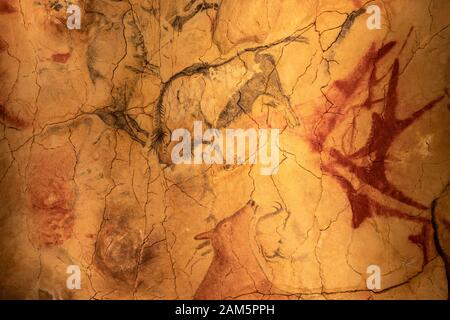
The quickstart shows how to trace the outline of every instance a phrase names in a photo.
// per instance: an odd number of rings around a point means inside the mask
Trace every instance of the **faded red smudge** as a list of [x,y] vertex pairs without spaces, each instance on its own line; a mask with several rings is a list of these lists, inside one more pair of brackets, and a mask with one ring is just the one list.
[[229,217],[223,220],[211,231],[200,234],[195,237],[196,240],[210,240],[214,251],[214,256],[210,266],[203,280],[195,293],[194,299],[210,299],[214,300],[256,294],[265,295],[271,293],[272,284],[267,278],[257,260],[250,246],[251,240],[249,234],[250,224],[256,208],[255,202],[251,200],[248,204]]
[[69,53],[59,53],[57,54],[53,54],[52,56],[52,60],[58,63],[66,63],[70,57],[72,55]]
[[27,121],[20,117],[14,114],[3,105],[0,104],[0,120],[17,128],[18,128],[22,129],[27,127],[30,125]]
[[72,149],[68,147],[58,147],[60,148],[40,150],[33,155],[28,175],[27,196],[32,215],[33,233],[33,242],[40,247],[49,247],[61,245],[71,236],[74,223],[74,215],[73,211],[75,192],[72,180],[73,172],[75,164],[75,156]]
[[431,231],[429,227],[429,225],[423,225],[422,229],[420,233],[416,235],[410,235],[408,238],[409,240],[421,248],[423,253],[423,266],[424,266],[428,263],[430,258],[429,255],[429,240],[431,237]]
[[363,5],[362,4],[361,0],[352,0],[354,6],[358,8],[359,8]]
[[10,2],[12,1],[8,0],[0,0],[0,13],[3,13],[8,14],[17,12],[17,10]]
[[450,221],[446,220],[447,219],[443,219],[441,220],[445,228],[450,231]]
[[8,47],[8,43],[0,37],[0,52],[6,51]]

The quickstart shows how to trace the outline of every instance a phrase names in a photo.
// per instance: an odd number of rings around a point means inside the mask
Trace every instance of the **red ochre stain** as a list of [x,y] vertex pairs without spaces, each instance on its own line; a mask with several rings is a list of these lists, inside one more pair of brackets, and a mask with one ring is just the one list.
[[202,282],[199,286],[194,296],[194,299],[210,299],[214,300],[249,295],[254,296],[271,294],[272,284],[267,278],[257,260],[250,246],[251,240],[249,234],[250,224],[256,208],[255,202],[250,200],[246,205],[231,216],[219,222],[215,228],[208,232],[202,233],[195,237],[196,240],[210,240],[214,251],[213,259]]
[[8,47],[8,43],[0,37],[0,52],[6,51]]
[[75,193],[73,184],[71,181],[75,164],[75,157],[72,149],[64,147],[48,150],[43,150],[35,153],[32,158],[28,175],[27,191],[28,203],[31,210],[32,232],[33,243],[40,247],[49,247],[61,245],[65,241],[71,237],[74,221],[74,215],[73,210]]
[[8,124],[21,129],[28,127],[30,125],[27,121],[16,115],[15,115],[3,105],[0,104],[0,120]]
[[11,5],[10,0],[0,0],[0,13],[3,13],[8,14],[17,12],[17,9],[13,6]]
[[445,228],[450,231],[450,221],[446,220],[447,219],[442,219],[442,222]]
[[415,244],[420,248],[422,249],[423,256],[424,258],[423,262],[423,266],[424,266],[428,263],[430,258],[429,255],[429,242],[430,236],[431,238],[430,231],[431,231],[428,225],[424,224],[420,233],[415,235],[410,235],[408,238],[411,242]]
[[69,53],[57,53],[59,54],[54,54],[52,55],[52,59],[54,62],[61,63],[66,63],[70,57],[72,55]]

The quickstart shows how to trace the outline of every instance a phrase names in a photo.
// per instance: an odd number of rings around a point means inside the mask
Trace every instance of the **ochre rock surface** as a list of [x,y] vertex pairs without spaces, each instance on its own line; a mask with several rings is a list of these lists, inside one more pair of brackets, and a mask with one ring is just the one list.
[[[450,1],[417,0],[363,1],[333,0],[188,0],[70,1],[81,9],[81,29],[70,29],[66,26],[68,1],[34,1],[0,0],[0,299],[447,299],[450,270]],[[176,164],[172,162],[170,134],[180,127],[193,132],[195,120],[210,129],[280,129],[280,157],[276,175],[261,175],[261,164]],[[79,290],[67,287],[67,268],[74,265],[81,269]],[[367,288],[368,266],[380,267],[381,288]],[[369,5],[380,8],[381,29],[368,29]]]

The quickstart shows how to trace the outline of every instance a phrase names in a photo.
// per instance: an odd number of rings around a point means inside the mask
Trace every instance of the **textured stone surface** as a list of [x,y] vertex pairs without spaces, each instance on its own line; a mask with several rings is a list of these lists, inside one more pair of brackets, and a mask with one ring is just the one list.
[[[69,30],[66,26],[67,1],[36,1],[0,0],[0,298],[44,299],[447,299],[450,249],[450,67],[449,1],[264,0],[188,0],[70,1],[81,7],[81,30]],[[280,165],[277,175],[260,175],[260,165],[173,165],[170,156],[170,132],[178,128],[193,129],[194,121],[202,121],[204,128],[280,128]],[[382,29],[368,30],[366,7],[374,3],[381,9]],[[378,265],[381,270],[381,289],[371,291],[366,285],[368,265]],[[81,270],[81,290],[66,288],[68,265],[78,265]]]

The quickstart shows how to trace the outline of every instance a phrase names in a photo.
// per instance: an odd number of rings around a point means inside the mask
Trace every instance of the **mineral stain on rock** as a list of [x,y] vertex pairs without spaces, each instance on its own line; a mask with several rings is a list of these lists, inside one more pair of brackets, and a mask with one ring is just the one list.
[[0,14],[4,13],[5,14],[9,14],[17,12],[17,9],[13,6],[12,1],[13,0],[0,0]]
[[7,50],[8,46],[7,42],[0,37],[0,53]]
[[0,120],[4,122],[6,124],[10,126],[17,127],[15,128],[22,129],[27,128],[30,124],[28,121],[18,115],[15,114],[4,105],[0,104]]
[[126,218],[119,218],[104,222],[106,223],[100,230],[96,244],[95,259],[95,264],[102,273],[107,276],[129,285],[133,284],[136,276],[140,256],[142,241],[137,231],[129,227]]
[[55,62],[64,64],[65,63],[68,61],[71,55],[70,53],[57,53],[52,55],[52,60]]

